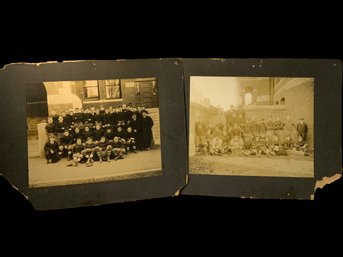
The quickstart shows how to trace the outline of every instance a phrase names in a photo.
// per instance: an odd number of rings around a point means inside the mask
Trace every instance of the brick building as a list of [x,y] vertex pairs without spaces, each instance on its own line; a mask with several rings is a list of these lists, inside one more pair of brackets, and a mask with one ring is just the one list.
[[128,105],[143,106],[147,109],[154,122],[153,133],[156,145],[160,145],[160,132],[158,91],[156,78],[138,78],[136,79],[123,79],[101,80],[73,81],[68,81],[48,82],[32,84],[27,85],[27,116],[29,145],[34,156],[40,155],[41,149],[35,141],[39,139],[39,146],[44,143],[46,139],[40,139],[39,136],[45,134],[39,132],[39,127],[43,127],[42,121],[44,122],[53,109],[58,113],[65,111],[73,110],[76,108],[84,108],[93,107],[98,108],[101,106],[107,107],[111,106],[115,108],[124,104]]
[[314,147],[313,137],[314,129],[314,78],[249,78],[244,77],[240,78],[237,78],[237,82],[239,94],[239,103],[242,105],[247,117],[255,116],[258,120],[268,116],[279,117],[285,121],[287,115],[290,115],[292,121],[296,124],[300,118],[304,118],[304,119],[308,126],[308,143],[312,151]]

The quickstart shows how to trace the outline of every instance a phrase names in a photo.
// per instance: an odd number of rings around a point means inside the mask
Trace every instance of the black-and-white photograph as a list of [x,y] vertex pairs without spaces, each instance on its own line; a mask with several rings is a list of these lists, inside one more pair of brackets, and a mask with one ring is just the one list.
[[270,77],[227,77],[191,76],[190,81],[189,138],[189,172],[193,174],[216,175],[249,176],[284,177],[314,177],[314,78]]
[[61,81],[53,81],[27,84],[26,88],[27,108],[27,129],[28,147],[29,187],[41,187],[88,183],[138,178],[162,175],[158,87],[156,78],[139,78],[129,79],[116,78],[103,80]]

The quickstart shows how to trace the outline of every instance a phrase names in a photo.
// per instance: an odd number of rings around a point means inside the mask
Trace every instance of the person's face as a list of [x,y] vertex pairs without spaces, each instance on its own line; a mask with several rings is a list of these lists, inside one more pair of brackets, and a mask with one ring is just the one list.
[[100,130],[100,125],[96,125],[96,130]]
[[300,120],[300,124],[303,124],[305,122],[302,120]]
[[303,142],[301,141],[303,140],[301,136],[299,136],[298,139],[299,142]]
[[97,108],[95,111],[96,114],[99,114],[100,112],[99,108],[98,110]]
[[120,128],[119,126],[117,129],[118,132],[121,132],[122,130],[121,126]]
[[89,144],[93,143],[92,142],[92,139],[88,139],[87,142]]
[[109,109],[105,109],[105,113],[108,114],[109,113]]
[[75,113],[79,113],[79,108],[75,108]]
[[69,136],[69,132],[67,131],[65,131],[64,134],[64,136]]
[[288,141],[292,140],[291,139],[290,136],[287,136],[286,139]]
[[80,130],[77,126],[75,129],[76,134],[77,133],[81,132],[80,131]]
[[100,140],[103,144],[105,142],[105,138],[102,137]]
[[65,111],[64,113],[63,111],[61,114],[62,117],[65,117],[66,115]]
[[113,110],[113,107],[111,105],[109,108],[109,111]]
[[118,137],[114,137],[114,141],[116,144],[119,140]]
[[132,128],[130,127],[128,127],[127,130],[130,134],[132,132]]
[[63,117],[61,115],[58,119],[59,122],[63,122]]
[[49,124],[53,123],[53,119],[52,118],[48,118],[48,122]]
[[141,107],[137,107],[137,109],[140,113],[141,109],[142,111]]
[[106,109],[102,106],[101,105],[100,110],[104,111]]
[[77,144],[81,145],[80,144],[82,143],[81,139],[77,139]]
[[144,119],[147,115],[144,111],[143,114]]
[[126,109],[127,107],[124,103],[122,106],[122,109]]
[[85,132],[89,132],[89,127],[86,127],[84,128]]
[[70,110],[69,115],[73,116],[73,111],[71,111]]
[[55,139],[54,138],[50,138],[49,140],[52,145],[55,141]]

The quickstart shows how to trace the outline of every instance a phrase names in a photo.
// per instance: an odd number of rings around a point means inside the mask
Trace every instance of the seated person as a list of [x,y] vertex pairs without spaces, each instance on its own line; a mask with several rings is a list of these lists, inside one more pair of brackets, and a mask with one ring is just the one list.
[[301,151],[302,152],[307,153],[308,147],[306,143],[301,135],[299,135],[297,140],[295,144],[295,148],[297,151]]
[[212,140],[209,145],[209,153],[212,155],[223,155],[224,150],[222,146],[223,141],[222,140],[219,136],[215,136]]
[[73,146],[72,153],[73,151],[73,157],[74,167],[78,166],[78,164],[83,158],[84,157],[82,153],[84,149],[85,149],[83,144],[81,138],[77,138],[76,141],[76,142]]
[[104,135],[105,137],[108,141],[113,140],[114,136],[115,136],[114,132],[113,132],[111,127],[107,127],[105,132]]
[[262,151],[261,147],[262,149],[262,142],[260,141],[260,137],[258,136],[256,136],[252,142],[252,148],[251,153],[257,155],[259,158],[261,155]]
[[103,132],[101,128],[101,124],[99,123],[97,123],[95,127],[95,130],[93,132],[93,139],[95,143],[98,143],[103,135]]
[[282,147],[280,143],[279,136],[275,134],[272,137],[272,149],[271,154],[274,155],[281,155],[282,151]]
[[251,137],[247,135],[247,136],[244,137],[244,145],[243,152],[245,156],[250,156],[252,153],[252,142]]
[[54,136],[55,132],[55,124],[52,117],[48,117],[48,123],[45,127],[45,129],[47,133],[48,137],[50,137]]
[[129,128],[128,126],[127,131],[124,137],[126,148],[126,154],[130,151],[134,152],[132,153],[137,153],[136,150],[136,132],[135,134],[130,126]]
[[83,156],[87,159],[86,164],[87,167],[90,167],[94,161],[93,156],[94,156],[95,146],[96,146],[93,142],[92,138],[90,137],[88,137],[86,142],[85,145],[84,150],[81,152]]
[[63,135],[60,139],[60,148],[62,145],[62,157],[68,157],[68,161],[71,160],[72,150],[74,138],[70,135],[69,130],[65,130]]
[[125,146],[119,139],[119,137],[115,136],[113,140],[107,148],[108,149],[106,150],[111,152],[111,156],[114,156],[114,160],[123,159],[123,156],[126,150],[125,151]]
[[283,147],[283,149],[288,150],[292,150],[294,147],[294,143],[290,135],[287,135],[284,142]]
[[110,154],[107,150],[107,146],[109,145],[108,141],[107,141],[105,136],[102,136],[100,140],[96,145],[94,149],[96,151],[94,151],[96,155],[99,159],[99,162],[102,163],[103,159],[105,159],[106,158],[108,162],[110,159]]
[[272,143],[269,137],[267,136],[263,139],[265,140],[261,140],[261,152],[265,154],[266,155],[268,156],[266,157],[270,157],[272,150]]
[[235,135],[232,140],[231,138],[230,145],[231,154],[235,156],[240,156],[242,154],[242,150],[244,145],[244,143],[242,139],[236,135]]
[[80,127],[75,127],[73,131],[72,130],[72,134],[74,141],[72,142],[76,143],[77,139],[80,138],[82,142],[83,141],[84,141],[85,138],[84,138],[83,134],[79,128]]
[[57,144],[56,139],[53,135],[52,137],[50,137],[48,142],[46,142],[44,147],[45,155],[47,162],[47,164],[51,163],[55,163],[59,161],[60,159],[60,157],[58,153],[59,149],[58,142]]

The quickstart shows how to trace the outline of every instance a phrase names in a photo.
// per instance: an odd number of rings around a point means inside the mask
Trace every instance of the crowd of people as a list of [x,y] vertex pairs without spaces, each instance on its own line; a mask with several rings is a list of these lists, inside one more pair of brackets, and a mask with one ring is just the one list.
[[47,163],[55,163],[63,158],[74,161],[68,166],[78,166],[79,163],[85,163],[87,167],[92,166],[93,161],[107,161],[123,159],[128,153],[137,153],[137,151],[146,151],[150,149],[153,138],[152,129],[154,123],[147,110],[141,106],[136,107],[124,104],[116,108],[111,107],[107,108],[103,107],[97,108],[93,107],[89,108],[75,108],[75,110],[63,111],[59,114],[52,110],[45,127],[48,138],[44,148]]
[[288,155],[291,153],[298,153],[301,155],[309,155],[307,140],[308,127],[303,118],[300,118],[296,125],[292,122],[290,116],[286,116],[286,120],[281,120],[278,116],[274,117],[270,116],[257,121],[255,117],[247,118],[244,111],[241,107],[232,107],[232,105],[230,110],[225,112],[225,123],[211,124],[206,124],[200,116],[195,124],[195,144],[197,153],[207,155],[214,155],[251,156],[266,156],[268,157],[280,155]]

